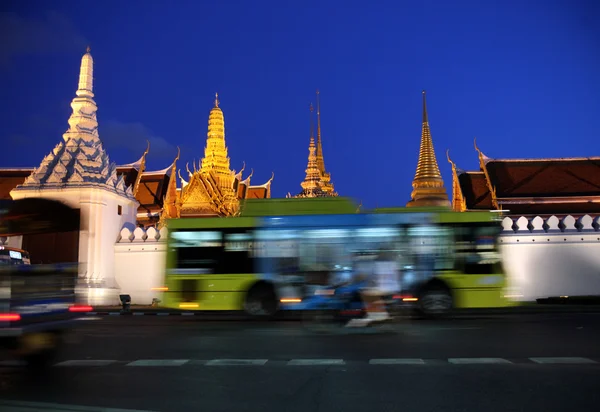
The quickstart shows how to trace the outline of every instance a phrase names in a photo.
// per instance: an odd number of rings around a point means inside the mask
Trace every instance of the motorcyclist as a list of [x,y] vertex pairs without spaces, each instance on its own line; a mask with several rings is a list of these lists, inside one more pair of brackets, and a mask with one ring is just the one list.
[[356,262],[355,266],[357,279],[366,278],[367,281],[361,289],[361,296],[365,305],[366,317],[359,319],[353,319],[346,325],[349,327],[360,327],[369,325],[373,322],[384,321],[390,319],[390,315],[387,310],[383,298],[386,296],[391,295],[400,291],[399,275],[399,266],[393,254],[389,251],[382,250],[374,256],[363,257]]

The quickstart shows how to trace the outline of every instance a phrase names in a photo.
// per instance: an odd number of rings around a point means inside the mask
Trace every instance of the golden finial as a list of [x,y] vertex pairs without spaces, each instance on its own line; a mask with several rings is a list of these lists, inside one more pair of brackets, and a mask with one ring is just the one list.
[[181,147],[177,146],[177,155],[174,162],[175,162],[180,159],[180,148]]
[[215,107],[218,108],[219,106],[219,104],[218,93],[215,93]]
[[426,91],[424,90],[422,91],[423,101],[423,123],[429,122],[428,121],[427,109],[426,102]]
[[92,48],[88,45],[86,49],[86,53],[90,53],[91,49]]

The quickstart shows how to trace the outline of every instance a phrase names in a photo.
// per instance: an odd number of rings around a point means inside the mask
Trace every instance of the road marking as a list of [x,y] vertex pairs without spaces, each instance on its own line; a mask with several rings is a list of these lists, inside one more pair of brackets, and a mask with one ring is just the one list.
[[450,358],[447,362],[454,364],[508,364],[512,363],[511,361],[501,358]]
[[171,314],[167,312],[165,312],[167,313],[163,312],[160,312],[156,314],[159,316],[168,316]]
[[[0,401],[0,409],[8,411],[11,410],[15,411],[30,412],[45,410],[51,411],[51,410],[68,412],[72,411],[73,412],[79,411],[80,412],[153,412],[151,411],[143,410],[125,409],[117,408],[119,409],[76,405],[71,405],[51,403],[34,402],[12,401]],[[11,407],[15,409],[7,409]]]
[[288,366],[299,366],[320,365],[344,365],[345,363],[343,359],[293,359],[288,362]]
[[386,358],[382,359],[371,359],[368,364],[377,365],[408,365],[425,364],[425,361],[422,359],[398,358]]
[[196,314],[192,312],[185,312],[180,315],[185,316],[193,316]]
[[125,366],[140,366],[144,367],[149,366],[153,367],[160,366],[181,366],[190,361],[188,360],[168,360],[170,359],[162,360],[158,360],[151,359],[147,360],[139,360],[129,363]]
[[142,312],[141,312],[134,312],[133,315],[136,316],[142,316],[146,314]]
[[528,358],[532,361],[539,364],[587,364],[598,363],[593,360],[587,358],[579,357],[536,357],[534,358]]
[[206,366],[262,366],[266,364],[268,360],[266,359],[214,359],[206,362]]
[[106,366],[116,362],[115,360],[69,360],[67,361],[61,362],[55,365],[56,366]]
[[120,316],[120,312],[111,312],[110,311],[109,316]]

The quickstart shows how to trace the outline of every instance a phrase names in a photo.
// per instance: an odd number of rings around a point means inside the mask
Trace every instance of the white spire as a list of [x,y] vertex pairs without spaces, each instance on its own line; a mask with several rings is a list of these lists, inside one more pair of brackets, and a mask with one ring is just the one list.
[[76,93],[77,97],[87,97],[92,98],[94,97],[93,90],[93,59],[90,53],[90,48],[88,45],[86,52],[82,58],[80,69],[78,89]]
[[116,172],[116,165],[110,162],[108,155],[104,149],[98,133],[98,124],[96,116],[97,107],[93,97],[93,61],[89,48],[82,58],[78,89],[71,105],[73,111],[68,121],[70,127],[63,135],[63,140],[43,159],[41,163],[25,181],[13,190],[38,190],[68,187],[83,187],[92,186],[101,187],[133,199],[131,187],[125,187],[123,179],[119,179]]

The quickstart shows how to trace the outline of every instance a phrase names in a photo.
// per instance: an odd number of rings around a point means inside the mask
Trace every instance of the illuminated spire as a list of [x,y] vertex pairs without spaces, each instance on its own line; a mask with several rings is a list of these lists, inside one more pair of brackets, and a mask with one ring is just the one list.
[[407,205],[408,207],[429,206],[448,206],[450,205],[443,181],[435,155],[428,119],[426,100],[426,93],[424,89],[422,93],[423,99],[422,130],[419,157],[415,177],[412,184],[413,188],[411,195],[411,200]]
[[[317,108],[317,145],[316,152],[317,164],[321,173],[325,173],[325,169],[323,153],[322,144],[321,133],[320,110],[320,100],[319,96],[320,92],[317,88],[316,94]],[[312,120],[312,115],[311,118]]]
[[318,88],[316,92],[317,106],[317,135],[316,154],[316,158],[317,166],[321,174],[322,188],[324,192],[328,193],[332,196],[337,196],[336,192],[335,194],[333,183],[331,183],[331,175],[326,171],[324,161],[323,150],[322,146],[320,114],[320,93]]
[[228,150],[226,146],[225,138],[224,115],[219,105],[218,92],[215,96],[214,106],[211,110],[209,116],[207,137],[204,156],[201,163],[201,172],[207,172],[210,170],[227,177],[231,174],[230,167],[230,160],[228,156]]
[[314,109],[311,102],[310,107],[310,123],[311,131],[309,147],[309,153],[305,179],[301,184],[303,191],[302,193],[309,196],[319,190],[321,185],[321,174],[317,165],[316,150],[314,138],[313,115]]

